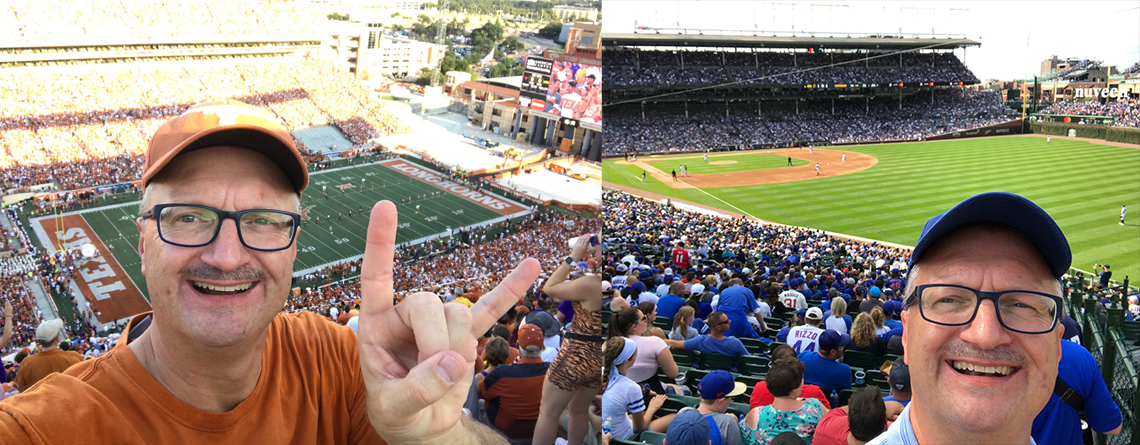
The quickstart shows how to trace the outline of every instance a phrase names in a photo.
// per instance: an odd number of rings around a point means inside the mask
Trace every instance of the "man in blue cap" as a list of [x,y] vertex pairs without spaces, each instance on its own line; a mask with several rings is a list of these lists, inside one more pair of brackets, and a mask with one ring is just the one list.
[[805,365],[804,382],[819,386],[827,393],[851,388],[852,382],[850,366],[837,361],[842,357],[845,348],[850,342],[850,336],[833,330],[827,330],[819,335],[818,344],[818,351],[805,350],[797,356]]
[[871,286],[867,292],[867,298],[860,303],[859,312],[864,313],[869,313],[876,307],[883,307],[883,302],[879,300],[882,291],[877,286]]
[[[690,412],[696,412],[701,415],[709,426],[709,437],[712,444],[737,445],[744,445],[745,442],[741,431],[738,419],[734,416],[727,413],[728,408],[734,397],[744,393],[748,387],[743,383],[735,382],[732,373],[721,370],[711,372],[702,378],[699,384],[699,390],[701,401],[697,408],[685,407],[678,411],[678,416]],[[673,423],[670,423],[668,431],[672,431]]]
[[1062,277],[1071,265],[1071,253],[1067,240],[1053,219],[1040,207],[1019,195],[993,191],[971,197],[927,222],[910,257],[902,318],[905,361],[911,369],[912,401],[888,430],[869,444],[909,444],[972,443],[1035,444],[1030,434],[1034,418],[1048,402],[1056,385],[1061,349]]

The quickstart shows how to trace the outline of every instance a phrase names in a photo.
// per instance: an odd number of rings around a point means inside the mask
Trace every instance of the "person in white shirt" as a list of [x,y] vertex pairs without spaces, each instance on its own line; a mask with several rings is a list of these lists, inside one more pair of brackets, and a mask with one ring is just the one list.
[[797,355],[805,351],[817,351],[819,337],[825,330],[819,327],[823,319],[823,314],[821,310],[815,306],[806,310],[805,320],[807,324],[795,327],[790,329],[787,336],[786,343],[795,350]]
[[793,279],[791,283],[791,289],[783,292],[779,295],[779,299],[787,308],[796,310],[805,309],[808,307],[805,296],[800,292],[798,290],[802,289],[803,284],[801,279]]
[[825,320],[825,328],[828,330],[834,330],[842,334],[850,334],[849,329],[852,322],[850,316],[846,315],[847,306],[845,298],[840,297],[835,297],[832,301],[830,314],[832,315]]

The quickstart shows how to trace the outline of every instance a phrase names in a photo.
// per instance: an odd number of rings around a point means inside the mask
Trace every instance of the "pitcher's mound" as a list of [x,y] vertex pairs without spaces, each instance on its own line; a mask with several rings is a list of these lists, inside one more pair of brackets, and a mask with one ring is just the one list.
[[738,163],[739,162],[734,160],[731,160],[727,161],[713,161],[708,164],[712,165],[729,165]]

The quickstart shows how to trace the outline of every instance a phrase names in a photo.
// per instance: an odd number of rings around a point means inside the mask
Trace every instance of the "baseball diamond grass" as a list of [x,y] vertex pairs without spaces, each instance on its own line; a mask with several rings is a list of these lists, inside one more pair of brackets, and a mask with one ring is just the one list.
[[[309,186],[303,194],[301,209],[311,208],[307,213],[310,219],[303,221],[298,239],[297,256],[294,269],[301,270],[337,262],[363,253],[369,213],[374,203],[386,199],[394,202],[399,212],[397,243],[445,234],[448,227],[454,229],[501,217],[501,214],[448,192],[444,192],[439,196],[401,203],[401,199],[437,192],[441,189],[381,165],[364,164],[339,170],[312,173]],[[112,253],[143,294],[147,295],[145,280],[140,271],[141,258],[138,254],[138,233],[135,223],[139,208],[130,204],[81,214],[104,244],[114,249]],[[343,193],[339,187],[345,184],[353,185]],[[327,186],[328,199],[321,193],[322,186]],[[316,215],[321,217],[321,223],[316,225]],[[417,215],[415,208],[418,203],[421,207]],[[361,191],[361,179],[366,180]]]
[[[1056,220],[1072,246],[1074,267],[1090,271],[1095,263],[1112,265],[1116,281],[1128,276],[1134,286],[1140,276],[1140,149],[1096,144],[1084,141],[1056,139],[1047,144],[1045,138],[1021,136],[913,143],[857,146],[844,146],[845,151],[865,153],[877,157],[878,163],[869,169],[839,176],[775,184],[694,189],[674,189],[651,178],[643,184],[639,167],[615,164],[615,158],[602,163],[605,181],[731,211],[727,203],[763,220],[819,229],[913,246],[925,221],[970,196],[987,191],[1007,191],[1025,196],[1044,208]],[[1119,226],[1120,205],[1127,205],[1130,211],[1126,226]]]
[[[680,176],[679,165],[686,165],[690,174],[710,174],[749,171],[787,167],[788,156],[782,155],[766,154],[760,155],[754,154],[714,155],[710,156],[709,163],[705,163],[701,154],[694,155],[681,155],[658,157],[649,157],[640,159],[668,174],[675,168]],[[800,166],[808,164],[807,160],[792,158],[793,166]],[[722,162],[724,161],[737,161],[733,164],[714,165],[710,162]]]

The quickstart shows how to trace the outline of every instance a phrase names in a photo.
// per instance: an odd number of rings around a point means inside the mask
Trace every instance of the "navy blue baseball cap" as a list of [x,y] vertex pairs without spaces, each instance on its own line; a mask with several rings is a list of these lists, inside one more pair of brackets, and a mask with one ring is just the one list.
[[959,227],[976,222],[993,222],[1008,225],[1025,235],[1039,250],[1054,277],[1060,279],[1068,270],[1072,261],[1071,251],[1066,238],[1054,220],[1040,207],[1024,197],[1009,192],[987,192],[970,197],[959,203],[949,210],[930,219],[925,225],[910,258],[908,274],[921,259],[928,249],[944,236]]
[[850,336],[847,334],[841,334],[834,330],[827,330],[820,334],[818,341],[819,351],[825,351],[834,349],[838,347],[847,346],[850,342]]
[[709,444],[710,428],[708,421],[696,410],[688,410],[675,416],[669,423],[665,439],[665,443],[672,445],[705,445]]
[[629,286],[631,287],[633,292],[637,292],[639,295],[641,292],[645,292],[646,289],[644,284],[640,281],[636,281]]

